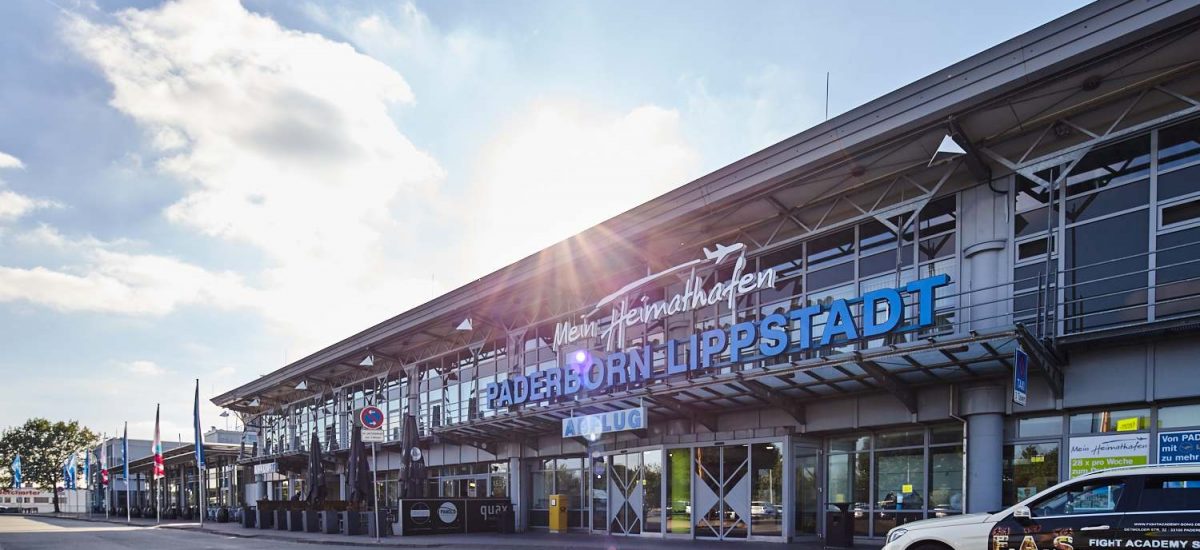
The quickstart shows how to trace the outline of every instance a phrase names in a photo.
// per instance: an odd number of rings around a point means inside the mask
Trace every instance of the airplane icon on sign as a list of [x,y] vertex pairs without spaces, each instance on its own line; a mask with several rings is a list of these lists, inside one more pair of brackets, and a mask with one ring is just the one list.
[[718,265],[722,263],[729,254],[743,250],[746,246],[742,243],[736,243],[728,246],[717,243],[715,246],[715,250],[710,250],[705,246],[703,250],[706,258],[710,260],[715,260],[714,263]]

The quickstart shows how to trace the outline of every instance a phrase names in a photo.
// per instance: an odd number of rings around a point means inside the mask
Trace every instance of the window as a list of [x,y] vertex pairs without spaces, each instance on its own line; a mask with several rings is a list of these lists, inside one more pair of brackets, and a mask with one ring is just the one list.
[[1150,410],[1145,408],[1116,411],[1103,411],[1070,415],[1070,432],[1074,434],[1085,433],[1101,433],[1146,430],[1149,426]]
[[1160,407],[1158,411],[1158,427],[1161,429],[1170,429],[1196,426],[1200,426],[1200,404],[1189,404],[1187,405],[1181,405],[1164,407]]
[[1125,491],[1125,481],[1121,479],[1111,479],[1073,485],[1058,491],[1034,503],[1031,509],[1034,517],[1045,517],[1071,515],[1093,514],[1115,512]]
[[1059,459],[1059,443],[1022,443],[1005,447],[1003,484],[1004,482],[1004,504],[1008,506],[1031,497],[1058,483]]
[[1042,417],[1022,418],[1017,421],[1018,428],[1017,432],[1019,437],[1035,437],[1054,436],[1061,435],[1062,431],[1062,416],[1049,416],[1047,417]]
[[1160,209],[1159,225],[1161,229],[1166,229],[1174,227],[1180,227],[1200,222],[1200,199],[1186,201],[1163,206]]
[[1194,511],[1200,509],[1200,476],[1194,475],[1175,475],[1171,476],[1151,476],[1146,478],[1136,510],[1141,512],[1164,511]]

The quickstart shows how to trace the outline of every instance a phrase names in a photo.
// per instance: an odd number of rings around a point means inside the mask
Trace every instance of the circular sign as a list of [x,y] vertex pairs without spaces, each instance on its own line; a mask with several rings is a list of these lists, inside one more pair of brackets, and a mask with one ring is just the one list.
[[423,525],[429,522],[431,514],[431,512],[427,504],[419,502],[412,506],[409,512],[410,520],[411,518],[416,525]]
[[451,502],[443,502],[438,509],[438,518],[444,523],[449,524],[453,524],[457,518],[458,514],[457,506]]
[[363,427],[367,429],[378,429],[382,427],[385,421],[385,416],[382,410],[374,406],[366,406],[360,411],[359,418]]
[[410,450],[410,457],[412,461],[416,462],[421,460],[422,454],[421,450],[417,447],[412,447]]

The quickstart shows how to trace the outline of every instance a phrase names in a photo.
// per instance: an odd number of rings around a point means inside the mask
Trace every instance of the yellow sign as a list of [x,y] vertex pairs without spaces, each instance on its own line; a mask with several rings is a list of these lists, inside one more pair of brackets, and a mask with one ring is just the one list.
[[1031,456],[1030,459],[1031,463],[1042,463],[1046,460],[1044,456]]
[[1136,417],[1131,418],[1121,419],[1117,421],[1117,432],[1131,431],[1135,431],[1139,429],[1139,422],[1140,418]]
[[912,493],[913,491],[913,485],[911,484],[903,484],[902,487],[902,493]]

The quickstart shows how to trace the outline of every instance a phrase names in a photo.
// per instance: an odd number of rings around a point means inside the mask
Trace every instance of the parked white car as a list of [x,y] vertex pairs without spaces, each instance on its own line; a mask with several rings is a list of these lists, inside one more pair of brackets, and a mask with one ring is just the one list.
[[1171,465],[1121,468],[1091,473],[1056,485],[1005,510],[993,513],[971,514],[912,522],[892,529],[888,533],[884,550],[1010,550],[1070,550],[1128,548],[1200,548],[1200,466],[1176,466]]

